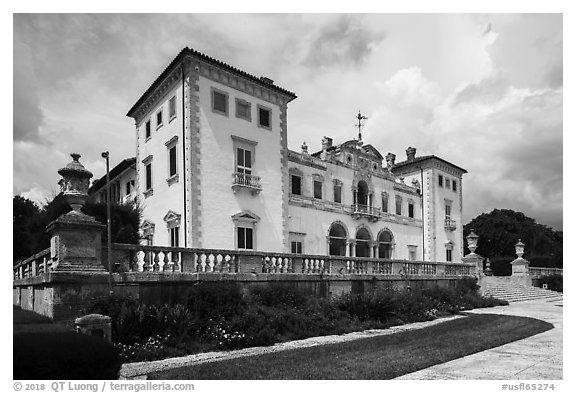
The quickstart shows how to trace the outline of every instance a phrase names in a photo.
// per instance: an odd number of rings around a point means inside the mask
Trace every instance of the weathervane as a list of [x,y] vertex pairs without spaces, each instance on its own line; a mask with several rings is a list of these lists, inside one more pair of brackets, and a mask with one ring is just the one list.
[[360,109],[356,118],[358,120],[358,124],[355,126],[358,127],[358,142],[361,143],[362,141],[362,139],[361,130],[364,125],[362,124],[362,120],[367,120],[367,117],[361,115]]

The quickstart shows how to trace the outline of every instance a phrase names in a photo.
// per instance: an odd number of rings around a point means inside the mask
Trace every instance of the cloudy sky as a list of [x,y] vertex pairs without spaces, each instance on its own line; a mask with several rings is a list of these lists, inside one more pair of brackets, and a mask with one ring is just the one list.
[[518,210],[544,224],[562,230],[563,192],[563,19],[561,14],[248,14],[117,14],[15,14],[13,22],[13,192],[41,202],[58,191],[58,169],[70,161],[69,152],[79,152],[85,166],[100,178],[106,167],[99,153],[109,149],[113,165],[135,153],[134,122],[124,114],[183,47],[188,46],[255,75],[267,76],[280,86],[299,95],[288,107],[289,147],[297,151],[304,140],[313,152],[319,149],[323,135],[331,136],[337,144],[356,136],[354,125],[358,109],[368,118],[364,132],[364,141],[373,145],[384,155],[390,151],[403,161],[407,146],[417,147],[417,155],[434,154],[468,170],[463,183],[465,221],[498,207]]

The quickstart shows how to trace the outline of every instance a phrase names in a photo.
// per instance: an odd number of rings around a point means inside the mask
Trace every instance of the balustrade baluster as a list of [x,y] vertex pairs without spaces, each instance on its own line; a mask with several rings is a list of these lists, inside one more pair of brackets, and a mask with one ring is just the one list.
[[166,254],[162,251],[159,252],[157,254],[158,259],[157,257],[158,262],[155,266],[155,271],[163,272],[166,264],[165,260]]

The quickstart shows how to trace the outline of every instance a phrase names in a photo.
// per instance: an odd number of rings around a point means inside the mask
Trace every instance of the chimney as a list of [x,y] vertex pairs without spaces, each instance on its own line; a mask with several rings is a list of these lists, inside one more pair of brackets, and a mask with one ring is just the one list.
[[266,84],[273,85],[274,81],[271,79],[267,77],[263,76],[259,77],[260,81]]
[[387,167],[390,168],[393,166],[394,166],[395,162],[396,155],[392,153],[389,152],[386,156],[385,158],[386,158]]
[[416,152],[416,148],[410,147],[409,146],[406,150],[407,161],[413,161],[415,157]]
[[325,151],[332,147],[333,139],[326,136],[324,136],[324,137],[322,140],[322,150]]

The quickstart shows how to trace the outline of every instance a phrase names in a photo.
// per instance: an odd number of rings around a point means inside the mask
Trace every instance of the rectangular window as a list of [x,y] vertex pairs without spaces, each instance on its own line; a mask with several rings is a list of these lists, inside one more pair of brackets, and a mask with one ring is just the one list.
[[260,106],[258,106],[258,125],[261,127],[270,129],[271,127],[271,110]]
[[161,127],[163,124],[163,114],[162,110],[159,110],[156,114],[157,125],[156,127],[157,129]]
[[228,115],[228,96],[226,93],[212,89],[212,108],[214,112],[220,113],[226,115]]
[[131,180],[126,183],[126,195],[130,195],[131,192],[135,185],[135,181],[133,180]]
[[176,95],[169,100],[169,119],[170,121],[176,117]]
[[445,204],[445,218],[448,219],[446,220],[451,219],[451,205],[447,204],[446,206]]
[[179,247],[179,227],[174,227],[170,229],[171,247]]
[[401,215],[402,213],[402,199],[399,197],[397,197],[396,200],[396,215]]
[[408,253],[409,259],[410,261],[414,261],[416,260],[417,250],[417,246],[409,245],[408,248]]
[[408,215],[410,218],[414,218],[414,205],[413,203],[409,203],[408,206]]
[[291,241],[291,253],[296,254],[302,254],[302,242],[300,241]]
[[176,146],[172,146],[169,150],[169,177],[173,176],[177,174],[177,163]]
[[384,193],[383,195],[382,193],[382,211],[386,213],[388,212],[388,194]]
[[334,187],[334,202],[339,203],[341,203],[341,194],[342,186],[339,184],[335,184]]
[[151,122],[149,119],[145,124],[145,135],[146,139],[150,138],[151,136]]
[[237,152],[236,157],[237,160],[236,165],[236,172],[239,173],[248,175],[252,174],[252,151],[241,148],[237,148]]
[[145,176],[146,186],[146,190],[148,190],[152,189],[152,163],[148,163],[145,167]]
[[452,260],[452,250],[450,249],[446,249],[446,260],[447,262],[451,262]]
[[450,187],[450,180],[451,179],[447,178],[445,180],[445,186],[449,191]]
[[322,199],[322,182],[317,180],[314,180],[313,182],[314,194],[314,198],[317,199]]
[[457,184],[456,180],[453,180],[452,183],[452,189],[455,193],[457,190]]
[[296,175],[291,175],[291,193],[295,195],[302,195],[301,192],[301,187],[302,179],[300,176]]
[[243,100],[237,99],[236,100],[236,117],[250,121],[251,121],[251,104],[248,102]]
[[441,187],[443,187],[444,183],[443,176],[441,175],[439,175],[438,180],[438,185]]
[[238,249],[253,249],[253,228],[237,227],[237,239]]

